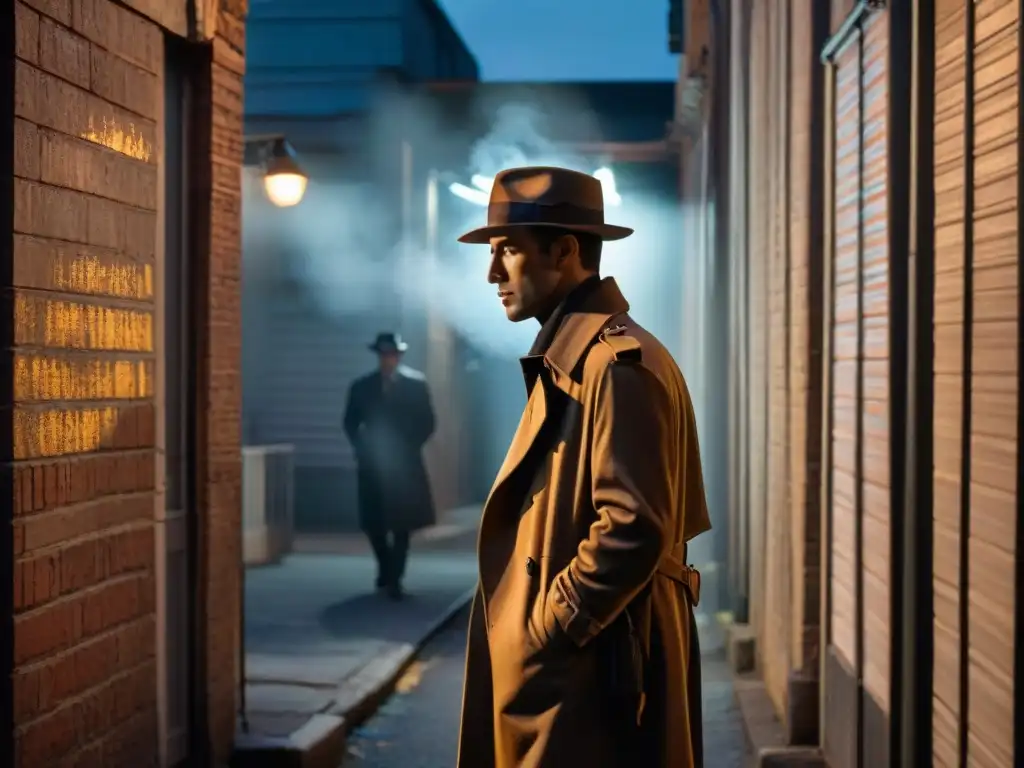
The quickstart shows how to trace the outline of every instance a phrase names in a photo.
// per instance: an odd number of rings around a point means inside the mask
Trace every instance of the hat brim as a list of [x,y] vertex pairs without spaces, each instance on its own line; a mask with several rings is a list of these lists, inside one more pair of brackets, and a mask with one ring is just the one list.
[[526,228],[553,228],[573,232],[577,232],[595,235],[603,241],[614,241],[623,239],[633,234],[635,230],[631,228],[607,224],[599,225],[570,225],[551,223],[518,223],[488,226],[471,230],[458,238],[458,242],[470,244],[488,244],[491,238],[505,235],[510,232]]
[[379,353],[386,352],[393,352],[402,353],[408,350],[408,344],[404,342],[396,345],[385,345],[369,344],[368,348],[372,351]]

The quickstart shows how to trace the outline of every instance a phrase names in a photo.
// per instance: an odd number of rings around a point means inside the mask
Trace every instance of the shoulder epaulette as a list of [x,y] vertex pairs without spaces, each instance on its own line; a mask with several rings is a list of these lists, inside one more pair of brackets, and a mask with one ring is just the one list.
[[599,341],[610,347],[616,361],[629,361],[638,362],[642,360],[642,351],[640,342],[634,337],[625,334],[626,326],[619,325],[604,329],[599,336]]

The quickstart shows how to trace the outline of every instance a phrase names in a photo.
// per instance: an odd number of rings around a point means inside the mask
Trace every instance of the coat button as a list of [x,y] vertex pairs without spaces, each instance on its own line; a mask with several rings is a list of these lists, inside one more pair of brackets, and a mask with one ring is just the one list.
[[528,575],[532,577],[536,574],[537,568],[537,563],[532,557],[528,557],[526,561],[526,571]]

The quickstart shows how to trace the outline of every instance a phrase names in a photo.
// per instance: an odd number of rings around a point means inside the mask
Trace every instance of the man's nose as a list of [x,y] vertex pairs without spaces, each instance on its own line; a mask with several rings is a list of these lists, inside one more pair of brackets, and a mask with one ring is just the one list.
[[504,277],[503,269],[501,269],[499,260],[497,256],[493,256],[491,260],[488,269],[488,282],[491,284],[497,284],[503,281]]

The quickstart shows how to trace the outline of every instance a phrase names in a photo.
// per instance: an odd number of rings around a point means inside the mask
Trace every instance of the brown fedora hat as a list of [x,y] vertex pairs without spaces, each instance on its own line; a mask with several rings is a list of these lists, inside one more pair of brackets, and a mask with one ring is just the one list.
[[559,167],[536,166],[507,169],[495,176],[489,199],[486,226],[469,231],[458,238],[460,243],[485,244],[492,238],[519,227],[552,227],[595,235],[604,240],[620,240],[632,234],[634,229],[604,223],[603,189],[600,181],[591,175]]

